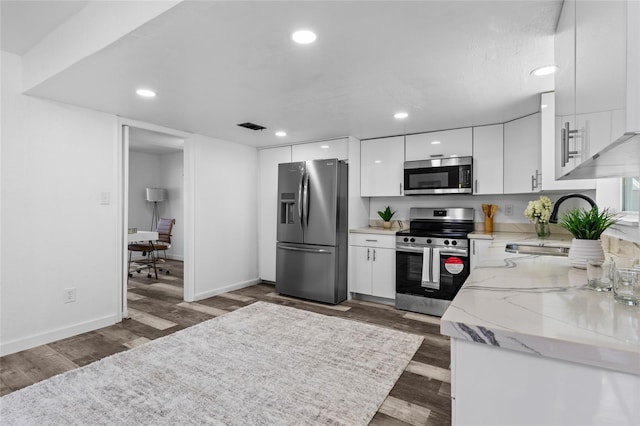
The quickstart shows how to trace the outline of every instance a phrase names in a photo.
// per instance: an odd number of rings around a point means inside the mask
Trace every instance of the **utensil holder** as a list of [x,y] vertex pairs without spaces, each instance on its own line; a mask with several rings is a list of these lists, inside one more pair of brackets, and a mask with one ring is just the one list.
[[493,233],[493,218],[491,217],[485,216],[484,223],[484,233]]

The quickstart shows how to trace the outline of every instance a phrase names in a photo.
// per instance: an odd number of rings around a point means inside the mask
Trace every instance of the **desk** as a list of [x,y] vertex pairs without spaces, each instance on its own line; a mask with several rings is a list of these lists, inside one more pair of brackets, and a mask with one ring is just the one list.
[[158,238],[158,232],[152,231],[138,231],[138,232],[130,234],[128,234],[128,243],[143,241],[147,241],[151,242],[157,240]]
[[[150,259],[145,266],[133,268],[138,272],[145,268],[149,269],[153,268],[155,275],[157,280],[157,272],[155,258],[154,247],[154,243],[158,238],[158,232],[154,231],[138,231],[138,232],[127,235],[127,239],[129,244],[137,242],[148,242],[151,247],[150,255]],[[131,261],[131,251],[129,251],[129,267],[128,276],[131,277],[132,276],[131,267],[130,269]],[[150,270],[148,276],[150,279],[151,277]]]

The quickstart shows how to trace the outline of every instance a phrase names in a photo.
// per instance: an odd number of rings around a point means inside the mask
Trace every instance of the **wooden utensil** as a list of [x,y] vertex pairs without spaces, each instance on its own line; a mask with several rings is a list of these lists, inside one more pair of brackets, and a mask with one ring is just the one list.
[[493,233],[493,219],[498,209],[498,205],[488,204],[482,204],[482,209],[485,216],[484,221],[484,233]]

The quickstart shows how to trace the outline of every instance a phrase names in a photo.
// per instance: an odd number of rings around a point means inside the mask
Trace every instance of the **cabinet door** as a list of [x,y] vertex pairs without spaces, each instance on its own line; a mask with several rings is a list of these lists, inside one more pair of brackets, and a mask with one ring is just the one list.
[[471,270],[475,269],[479,261],[482,257],[484,252],[491,244],[493,240],[479,239],[471,239],[470,262],[470,266]]
[[473,154],[474,194],[503,194],[503,137],[504,127],[501,123],[497,125],[483,126],[473,128]]
[[259,150],[259,154],[258,209],[260,211],[258,229],[259,271],[259,277],[264,280],[275,282],[276,270],[277,213],[278,205],[277,189],[278,164],[291,162],[291,146]]
[[576,159],[567,159],[566,151],[576,151],[575,143],[578,139],[572,138],[567,141],[566,134],[564,137],[562,131],[566,124],[574,131],[575,127],[575,10],[576,4],[575,0],[564,0],[561,13],[559,18],[554,39],[554,48],[555,62],[558,67],[554,77],[555,89],[555,139],[557,158],[555,164],[555,176],[561,176],[575,168]]
[[374,296],[382,297],[390,299],[395,299],[395,294],[396,290],[395,283],[395,265],[396,267],[395,253],[395,249],[376,248],[373,249],[372,268],[372,290],[371,294]]
[[336,158],[340,160],[348,160],[348,139],[346,138],[339,139],[302,144],[292,145],[292,161],[294,162],[321,159],[327,159]]
[[415,134],[406,136],[406,161],[423,160],[435,158],[462,156],[472,156],[472,128],[458,129],[443,131]]
[[404,146],[404,136],[365,140],[361,141],[361,196],[365,197],[376,196],[398,196],[403,195]]
[[371,295],[372,293],[371,281],[372,271],[372,266],[373,249],[368,247],[354,246],[350,246],[349,261],[349,269],[350,273],[349,286],[349,292]]
[[548,92],[541,95],[541,152],[540,156],[541,160],[541,190],[584,190],[595,189],[595,180],[591,179],[561,180],[555,180],[562,175],[557,175],[556,165],[560,162],[560,151],[556,150],[555,129],[555,97],[553,92]]
[[536,182],[539,178],[540,168],[539,162],[540,152],[540,112],[504,124],[504,194],[539,192],[539,185],[536,186]]

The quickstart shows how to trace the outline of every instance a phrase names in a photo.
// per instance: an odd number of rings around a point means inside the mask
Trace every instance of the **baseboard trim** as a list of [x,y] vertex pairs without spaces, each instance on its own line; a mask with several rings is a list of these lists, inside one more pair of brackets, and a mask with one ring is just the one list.
[[110,315],[73,325],[17,339],[7,342],[0,343],[0,356],[4,356],[24,350],[28,349],[87,332],[112,325],[117,322],[114,315]]
[[257,284],[261,282],[260,278],[257,278],[245,281],[214,289],[204,292],[196,293],[194,297],[194,301],[200,300],[215,296],[224,293],[248,287]]

